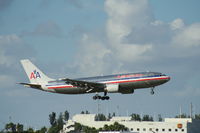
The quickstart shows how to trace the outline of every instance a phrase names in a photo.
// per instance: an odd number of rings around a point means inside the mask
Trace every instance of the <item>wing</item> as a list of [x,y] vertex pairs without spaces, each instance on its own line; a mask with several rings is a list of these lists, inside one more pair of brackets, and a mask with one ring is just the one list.
[[89,81],[77,80],[67,78],[63,78],[65,79],[62,79],[54,81],[49,81],[52,82],[60,82],[64,81],[65,83],[70,84],[74,86],[79,87],[86,89],[86,92],[95,91],[103,91],[106,86],[104,83],[90,82]]

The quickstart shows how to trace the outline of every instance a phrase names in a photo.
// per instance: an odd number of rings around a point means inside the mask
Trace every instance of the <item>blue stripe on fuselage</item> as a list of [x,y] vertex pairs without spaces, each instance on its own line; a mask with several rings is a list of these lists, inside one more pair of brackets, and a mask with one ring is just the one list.
[[121,78],[116,78],[107,80],[103,80],[95,81],[96,82],[107,82],[121,80],[125,80],[136,79],[145,78],[149,78],[160,77],[160,75],[154,75],[152,76],[147,76],[135,77]]

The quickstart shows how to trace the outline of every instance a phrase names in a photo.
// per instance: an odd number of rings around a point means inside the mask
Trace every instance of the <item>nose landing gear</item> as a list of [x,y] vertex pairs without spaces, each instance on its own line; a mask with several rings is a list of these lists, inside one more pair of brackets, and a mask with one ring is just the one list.
[[151,90],[151,95],[154,95],[154,87],[152,87]]

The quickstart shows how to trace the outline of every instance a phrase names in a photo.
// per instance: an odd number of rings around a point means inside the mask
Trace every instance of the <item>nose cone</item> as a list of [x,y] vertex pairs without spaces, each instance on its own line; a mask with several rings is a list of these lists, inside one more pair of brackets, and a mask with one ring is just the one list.
[[166,76],[166,82],[168,82],[171,78],[168,76]]

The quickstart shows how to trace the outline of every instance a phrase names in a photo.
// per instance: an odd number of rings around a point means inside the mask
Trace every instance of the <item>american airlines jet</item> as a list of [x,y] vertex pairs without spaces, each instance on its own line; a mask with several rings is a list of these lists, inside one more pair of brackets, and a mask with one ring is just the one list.
[[[21,63],[30,81],[30,83],[18,83],[24,85],[25,87],[29,87],[49,92],[65,94],[79,94],[92,93],[96,93],[96,95],[92,97],[94,100],[98,99],[105,100],[109,100],[109,96],[107,96],[107,93],[114,93],[129,94],[134,93],[135,88],[136,89],[147,88],[151,88],[151,94],[154,94],[154,87],[165,83],[169,81],[170,77],[164,74],[156,72],[146,72],[136,73],[120,74],[104,76],[91,77],[83,78],[72,79],[68,78],[54,79],[48,77],[39,69],[27,59],[23,60],[21,60]],[[103,96],[98,95],[99,92],[104,92]]]

